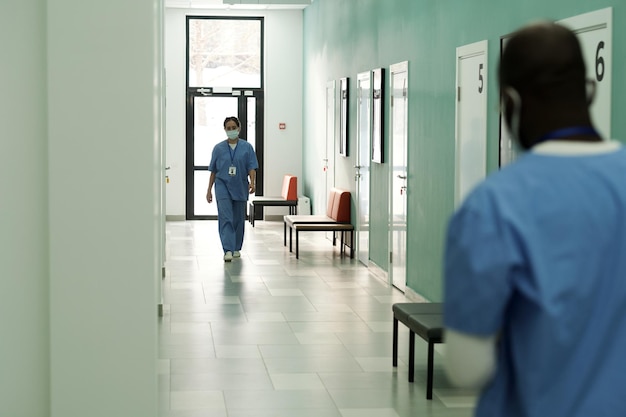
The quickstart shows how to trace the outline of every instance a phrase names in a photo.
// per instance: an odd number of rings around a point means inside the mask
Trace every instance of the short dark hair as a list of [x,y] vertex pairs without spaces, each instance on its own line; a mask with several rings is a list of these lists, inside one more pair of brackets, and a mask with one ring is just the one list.
[[227,122],[232,121],[238,126],[236,127],[240,127],[240,123],[238,118],[234,116],[230,116],[232,117],[226,117],[226,119],[224,121],[224,127],[226,127]]
[[528,92],[549,100],[558,99],[586,101],[586,91],[585,66],[579,41],[573,31],[553,22],[541,22],[521,29],[514,33],[508,41],[504,49],[500,63],[499,72],[500,87],[512,87],[521,92]]

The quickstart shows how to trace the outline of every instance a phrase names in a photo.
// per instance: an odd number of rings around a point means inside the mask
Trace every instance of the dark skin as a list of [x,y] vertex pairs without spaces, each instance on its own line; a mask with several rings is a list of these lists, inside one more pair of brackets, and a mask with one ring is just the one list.
[[[520,126],[518,139],[522,148],[529,149],[544,135],[561,129],[582,126],[593,127],[589,111],[589,101],[587,91],[588,83],[585,77],[585,67],[580,46],[576,37],[571,31],[559,25],[546,22],[526,27],[513,34],[506,45],[499,68],[500,84],[503,98],[505,121],[510,127],[515,106],[507,88],[513,88],[518,92],[521,99]],[[598,134],[576,134],[552,140],[595,142],[603,140]]]

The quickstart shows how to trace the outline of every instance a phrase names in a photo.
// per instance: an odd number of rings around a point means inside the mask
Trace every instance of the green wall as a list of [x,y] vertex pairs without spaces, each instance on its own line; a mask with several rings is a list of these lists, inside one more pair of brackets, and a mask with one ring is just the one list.
[[[455,55],[457,47],[485,39],[489,41],[488,60],[490,75],[488,82],[488,172],[497,169],[499,128],[498,95],[496,76],[500,37],[533,20],[544,18],[557,20],[608,7],[613,7],[613,109],[625,108],[626,102],[624,79],[617,76],[626,70],[626,58],[618,52],[626,49],[626,5],[622,0],[447,0],[317,0],[304,11],[304,186],[305,195],[318,195],[323,187],[323,180],[319,173],[318,159],[322,158],[325,133],[325,88],[328,81],[350,76],[350,148],[355,150],[356,110],[354,95],[357,73],[409,60],[409,149],[408,242],[407,287],[433,301],[440,301],[442,297],[442,252],[445,227],[453,208],[455,160],[454,130],[455,126]],[[389,195],[388,188],[388,166],[373,164],[371,173],[370,259],[388,272],[387,216]],[[336,157],[335,181],[337,185],[355,191],[353,176],[354,156],[353,151],[348,158]],[[613,110],[612,133],[615,138],[626,140],[626,121]],[[388,131],[384,151],[388,153]]]

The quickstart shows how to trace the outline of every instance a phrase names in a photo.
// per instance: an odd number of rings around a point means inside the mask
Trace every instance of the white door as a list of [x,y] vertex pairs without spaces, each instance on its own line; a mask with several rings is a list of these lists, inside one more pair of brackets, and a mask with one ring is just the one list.
[[404,293],[406,285],[407,205],[407,181],[408,177],[407,160],[408,126],[407,116],[408,112],[408,61],[390,66],[390,133],[391,137],[390,156],[390,207],[389,214],[390,242],[389,246],[391,251],[390,263],[391,283]]
[[486,174],[487,108],[487,41],[483,41],[457,48],[457,89],[455,138],[456,146],[455,205],[458,206],[475,185],[484,179]]
[[371,72],[365,72],[357,75],[357,93],[358,97],[357,118],[357,149],[355,170],[356,192],[356,208],[357,212],[356,221],[356,245],[357,257],[359,261],[367,266],[369,262],[369,220],[370,178],[370,151],[371,129]]
[[327,206],[328,198],[330,191],[334,186],[335,182],[334,178],[335,146],[335,132],[336,90],[335,82],[334,80],[327,83],[326,94],[326,141],[325,154],[322,162],[323,166],[323,170],[325,177],[325,184],[324,195],[316,197],[316,214],[325,214]]

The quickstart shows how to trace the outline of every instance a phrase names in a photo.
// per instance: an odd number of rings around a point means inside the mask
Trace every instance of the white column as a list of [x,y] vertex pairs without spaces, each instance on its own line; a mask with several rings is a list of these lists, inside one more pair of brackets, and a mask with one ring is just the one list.
[[48,0],[48,35],[50,250],[51,396],[52,417],[156,416],[157,407],[156,356],[157,280],[160,276],[160,195],[161,179],[160,140],[160,39],[158,22],[160,2],[156,0]]
[[0,416],[41,417],[49,415],[49,387],[48,258],[47,183],[45,25],[45,0],[21,0],[0,3],[0,102],[0,361]]

